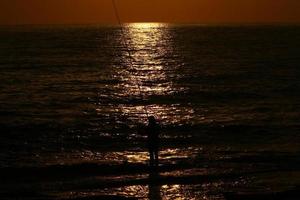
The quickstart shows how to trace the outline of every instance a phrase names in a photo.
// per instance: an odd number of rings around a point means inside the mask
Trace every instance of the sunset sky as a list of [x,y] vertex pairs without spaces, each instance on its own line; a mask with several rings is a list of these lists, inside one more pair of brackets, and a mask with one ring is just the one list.
[[[189,23],[275,23],[279,22],[286,23],[300,23],[300,0],[116,0],[120,13],[123,22],[166,22]],[[104,24],[116,23],[111,0],[0,0],[0,24],[74,24],[97,23],[106,23]]]

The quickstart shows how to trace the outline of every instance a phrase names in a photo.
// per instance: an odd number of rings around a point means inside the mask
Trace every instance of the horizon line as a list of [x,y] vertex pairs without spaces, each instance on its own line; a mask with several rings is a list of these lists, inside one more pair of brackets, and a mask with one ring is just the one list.
[[[125,22],[121,24],[122,25],[133,24],[151,24],[180,25],[187,25],[208,26],[214,26],[221,25],[225,26],[236,25],[240,26],[247,25],[296,25],[300,25],[300,22],[210,22],[206,23],[196,22],[171,22],[151,21],[147,21],[143,22],[137,21],[134,21],[130,22]],[[6,23],[0,24],[0,26],[94,26],[121,26],[117,23],[105,23],[99,22],[101,23],[94,22],[96,23],[40,23],[42,24],[36,23],[22,23],[10,24]]]

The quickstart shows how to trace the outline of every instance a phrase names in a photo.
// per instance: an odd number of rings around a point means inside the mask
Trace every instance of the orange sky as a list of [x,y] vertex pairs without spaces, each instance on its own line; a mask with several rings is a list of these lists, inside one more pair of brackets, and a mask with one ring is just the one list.
[[[191,23],[271,23],[275,22],[292,23],[300,23],[300,0],[116,0],[119,8],[122,20],[128,22],[168,22]],[[116,23],[112,8],[111,0],[0,0],[0,24],[74,24],[97,23]]]

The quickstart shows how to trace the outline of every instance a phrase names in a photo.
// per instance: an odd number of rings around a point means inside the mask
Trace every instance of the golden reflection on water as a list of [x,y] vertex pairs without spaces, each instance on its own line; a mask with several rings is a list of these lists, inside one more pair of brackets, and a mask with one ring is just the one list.
[[177,199],[179,200],[184,199],[184,198],[181,193],[181,186],[179,185],[163,185],[161,188],[164,194],[162,195],[166,197],[165,199]]
[[149,184],[151,185],[145,186],[141,185],[129,186],[118,188],[110,192],[114,195],[120,195],[126,197],[131,197],[140,199],[157,200],[192,200],[196,199],[203,200],[217,200],[224,199],[219,195],[213,195],[208,193],[210,192],[200,189],[203,187],[200,185],[181,185],[177,184],[171,185],[153,185]]
[[[182,106],[178,104],[163,105],[159,105],[153,104],[155,105],[148,105],[147,108],[148,114],[154,116],[159,120],[161,124],[175,124],[180,125],[193,119],[194,110],[192,108],[186,107],[182,107]],[[122,109],[123,113],[130,114],[130,116],[132,116],[136,117],[145,115],[145,107],[143,106],[138,106],[122,105]],[[141,119],[135,119],[139,121]]]
[[[175,88],[174,89],[172,81],[168,77],[166,73],[167,70],[163,58],[172,53],[173,51],[173,47],[167,27],[169,25],[158,23],[132,23],[125,26],[124,31],[127,35],[124,38],[126,44],[129,52],[125,51],[123,56],[127,64],[125,70],[118,72],[121,79],[123,81],[120,87],[122,88],[124,95],[131,97],[129,98],[147,99],[151,96],[161,96],[168,95],[179,90]],[[138,119],[145,118],[145,107],[139,105],[128,107],[129,106],[120,105],[121,110],[125,115],[130,116],[135,115]],[[168,115],[168,110],[164,108],[158,108],[155,105],[151,107],[147,107],[149,114],[154,115],[159,118],[160,117]]]
[[121,196],[132,197],[145,198],[148,192],[148,189],[144,186],[138,185],[134,185],[136,186],[127,186],[123,188],[120,188],[120,193],[117,195],[121,195],[119,194],[123,195]]
[[[111,152],[105,155],[102,159],[111,162],[119,162],[138,163],[147,163],[149,159],[149,157],[148,152],[142,151],[124,151],[120,152]],[[180,159],[192,158],[198,154],[199,150],[200,149],[194,148],[196,149],[188,148],[182,149],[176,148],[172,148],[174,149],[168,148],[170,149],[165,149],[160,151],[159,153],[159,157],[162,163],[163,162],[165,161],[169,163],[176,162]]]
[[[167,52],[171,52],[172,44],[168,43],[168,34],[164,24],[154,23],[134,23],[132,24],[128,24],[125,28],[126,38],[124,38],[124,44],[127,45],[128,51],[124,51],[124,56],[127,60],[128,65],[126,70],[122,72],[121,79],[125,81],[124,88],[127,94],[137,95],[158,94],[162,94],[170,89],[172,83],[167,80],[164,70],[164,64],[160,58],[165,56]],[[162,82],[162,84],[157,84],[157,82]]]
[[62,197],[66,197],[66,199],[74,199],[78,198],[91,199],[97,199],[94,197],[100,197],[103,195],[109,195],[116,196],[116,200],[122,197],[127,198],[141,199],[150,200],[206,200],[223,200],[222,195],[210,194],[209,190],[207,190],[200,185],[180,185],[176,184],[172,185],[161,185],[157,184],[153,185],[149,185],[138,185],[126,186],[118,188],[107,188],[100,191],[99,190],[95,190],[84,192],[72,192],[62,193],[58,196]]

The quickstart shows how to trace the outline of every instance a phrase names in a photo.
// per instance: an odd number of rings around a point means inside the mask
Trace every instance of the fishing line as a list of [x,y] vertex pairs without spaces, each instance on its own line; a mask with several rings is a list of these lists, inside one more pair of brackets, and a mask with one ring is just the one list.
[[[119,25],[121,29],[122,38],[124,38],[120,41],[123,41],[126,48],[126,50],[130,59],[129,60],[130,67],[132,71],[136,70],[134,68],[133,57],[131,52],[129,48],[130,44],[129,45],[129,41],[126,40],[126,34],[123,27],[122,28],[122,23],[121,18],[119,14],[118,9],[116,2],[116,0],[112,0],[113,8],[115,15],[115,16],[117,19]],[[138,86],[139,94],[141,98],[142,101],[143,99],[143,94],[142,96],[141,86],[139,82],[137,85]],[[147,106],[145,104],[144,106],[144,110],[147,117],[147,118],[149,117],[148,110]]]

